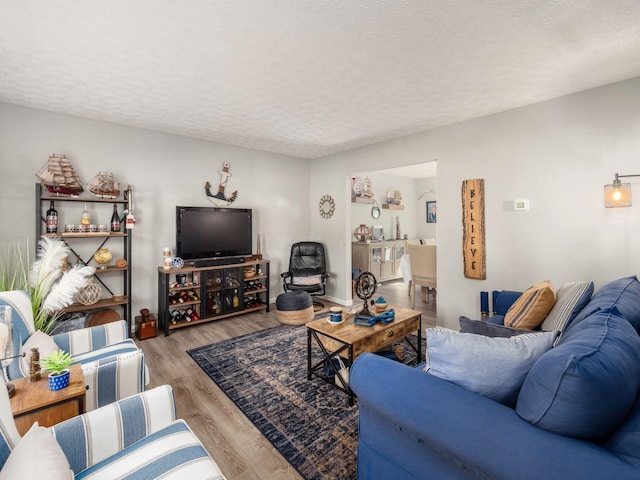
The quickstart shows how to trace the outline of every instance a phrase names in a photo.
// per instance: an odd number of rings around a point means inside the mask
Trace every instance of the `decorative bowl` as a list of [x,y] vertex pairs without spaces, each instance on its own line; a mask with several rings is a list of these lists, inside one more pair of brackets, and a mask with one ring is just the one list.
[[375,303],[375,308],[377,313],[381,313],[385,311],[387,309],[388,305],[388,303],[384,302],[386,303]]

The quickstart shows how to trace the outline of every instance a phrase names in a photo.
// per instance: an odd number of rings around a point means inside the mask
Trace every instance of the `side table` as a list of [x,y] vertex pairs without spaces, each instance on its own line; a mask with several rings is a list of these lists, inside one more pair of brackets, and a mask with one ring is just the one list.
[[10,398],[10,402],[16,426],[20,435],[24,435],[36,421],[42,426],[49,427],[78,415],[85,413],[85,394],[86,390],[81,366],[77,364],[70,367],[70,383],[66,388],[56,391],[50,391],[46,372],[42,374],[42,378],[36,382],[29,382],[28,377],[12,381],[16,389],[15,395]]

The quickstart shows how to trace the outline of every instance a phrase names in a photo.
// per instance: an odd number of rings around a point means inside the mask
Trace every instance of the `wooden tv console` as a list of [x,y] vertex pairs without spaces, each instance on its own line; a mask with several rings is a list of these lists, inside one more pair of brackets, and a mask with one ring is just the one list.
[[[261,310],[269,311],[269,275],[270,261],[262,259],[222,265],[199,267],[185,267],[177,270],[158,267],[158,315],[159,327],[164,330],[165,336],[169,335],[172,330]],[[186,282],[178,284],[177,277],[185,274]],[[187,315],[188,310],[195,314],[195,318]],[[251,276],[251,270],[256,271]]]

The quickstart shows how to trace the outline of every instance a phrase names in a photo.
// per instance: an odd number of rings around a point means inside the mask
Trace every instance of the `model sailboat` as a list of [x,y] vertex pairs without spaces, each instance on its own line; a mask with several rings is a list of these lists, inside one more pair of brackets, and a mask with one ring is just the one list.
[[73,168],[69,159],[64,155],[53,154],[49,158],[47,162],[44,166],[36,175],[39,179],[42,185],[51,193],[59,193],[76,195],[80,193],[84,190],[79,177]]
[[90,180],[87,186],[92,193],[101,198],[116,199],[120,194],[120,184],[110,172],[100,172]]

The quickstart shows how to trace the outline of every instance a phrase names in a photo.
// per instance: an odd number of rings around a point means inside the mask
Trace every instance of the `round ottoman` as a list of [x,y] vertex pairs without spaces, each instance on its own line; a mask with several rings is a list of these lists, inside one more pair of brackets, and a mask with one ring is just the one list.
[[277,318],[282,324],[301,325],[313,320],[314,314],[313,304],[311,296],[308,292],[302,291],[284,292],[278,296],[276,300],[276,310]]

